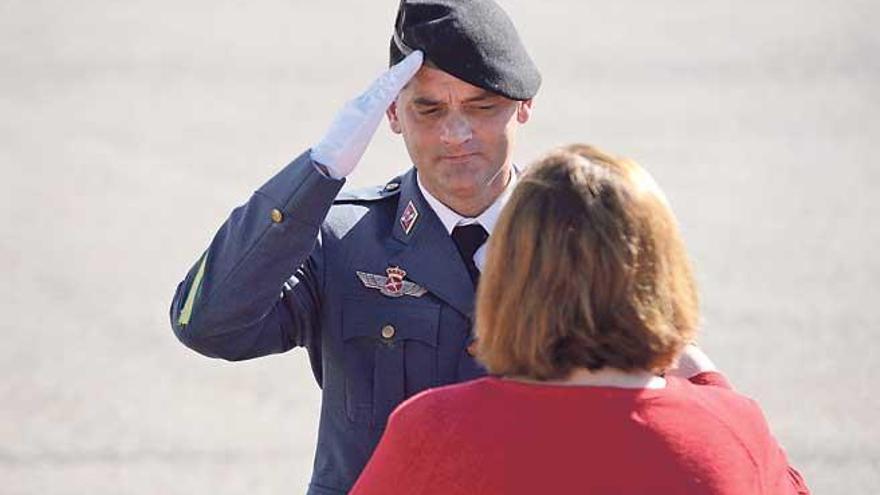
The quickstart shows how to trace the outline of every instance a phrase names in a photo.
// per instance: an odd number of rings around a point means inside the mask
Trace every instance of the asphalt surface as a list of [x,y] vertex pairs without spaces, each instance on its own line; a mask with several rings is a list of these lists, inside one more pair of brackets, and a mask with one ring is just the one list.
[[[175,287],[232,208],[294,156],[319,138],[337,108],[384,68],[396,2],[79,1],[0,1],[0,434],[0,492],[7,494],[266,494],[302,492],[307,484],[315,441],[319,394],[302,351],[235,364],[204,359],[181,346],[171,333],[166,312]],[[872,152],[880,137],[880,39],[875,26],[880,8],[875,1],[608,2],[504,0],[545,78],[531,122],[521,129],[517,160],[524,164],[553,146],[582,140],[634,158],[652,171],[678,213],[702,287],[705,317],[703,345],[740,390],[760,401],[775,433],[816,494],[880,493],[880,450],[877,347],[880,216],[880,172]],[[350,182],[354,185],[380,183],[410,166],[401,141],[383,126]]]

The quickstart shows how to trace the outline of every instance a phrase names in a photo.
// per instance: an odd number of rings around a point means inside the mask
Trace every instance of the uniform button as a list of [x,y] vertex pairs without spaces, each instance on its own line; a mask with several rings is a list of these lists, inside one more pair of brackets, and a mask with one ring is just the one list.
[[389,183],[385,186],[385,190],[388,191],[393,191],[397,189],[399,187],[399,183],[397,183],[391,182],[393,183]]
[[393,326],[389,324],[384,326],[381,331],[381,334],[384,339],[390,339],[395,336],[396,330]]
[[272,209],[270,213],[270,217],[273,222],[276,223],[281,223],[283,220],[283,216],[282,212],[278,209]]

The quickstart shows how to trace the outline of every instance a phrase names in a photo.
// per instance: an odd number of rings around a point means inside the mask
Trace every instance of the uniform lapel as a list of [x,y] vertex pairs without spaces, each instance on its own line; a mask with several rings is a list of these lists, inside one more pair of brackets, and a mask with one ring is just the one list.
[[[416,170],[412,169],[402,177],[400,194],[395,223],[392,233],[393,238],[402,244],[402,249],[389,259],[389,265],[398,266],[406,271],[406,278],[424,287],[432,293],[469,318],[473,316],[475,291],[467,270],[452,239],[437,216],[425,200],[420,191],[416,179]],[[410,220],[414,209],[416,213],[415,220]]]

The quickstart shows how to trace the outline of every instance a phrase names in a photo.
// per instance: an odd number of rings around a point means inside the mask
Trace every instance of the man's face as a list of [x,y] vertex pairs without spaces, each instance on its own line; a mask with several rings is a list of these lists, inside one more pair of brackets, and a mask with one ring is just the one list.
[[516,128],[529,120],[532,100],[521,102],[512,100],[472,85],[436,68],[423,66],[403,90],[387,112],[392,132],[402,134],[410,156],[417,169],[423,185],[438,199],[454,209],[459,205],[479,204],[485,209],[503,190],[511,172],[511,156]]

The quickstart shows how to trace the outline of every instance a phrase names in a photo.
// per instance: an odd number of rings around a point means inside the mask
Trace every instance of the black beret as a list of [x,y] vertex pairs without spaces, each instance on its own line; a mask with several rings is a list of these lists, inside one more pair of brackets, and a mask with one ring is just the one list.
[[422,50],[425,58],[442,70],[473,85],[515,100],[526,100],[535,96],[541,83],[541,75],[526,51],[513,24],[505,12],[493,0],[401,0],[390,47],[390,62],[393,66],[413,50]]

